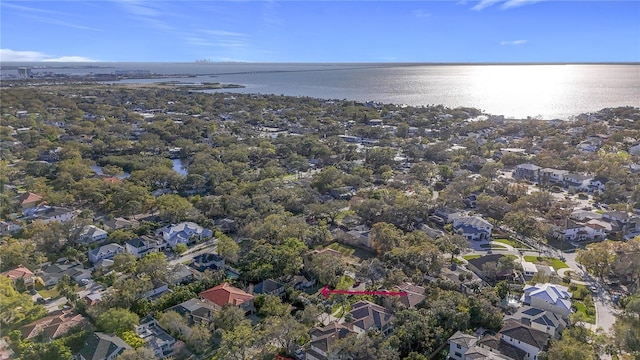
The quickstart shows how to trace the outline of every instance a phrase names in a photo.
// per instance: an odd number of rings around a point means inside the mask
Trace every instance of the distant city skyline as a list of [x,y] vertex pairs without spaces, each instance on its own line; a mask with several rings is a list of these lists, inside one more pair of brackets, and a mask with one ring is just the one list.
[[154,1],[119,0],[103,1],[19,1],[3,0],[0,4],[0,61],[22,61],[189,62],[199,60],[257,62],[502,62],[640,62],[640,1],[561,1],[527,0],[435,1]]

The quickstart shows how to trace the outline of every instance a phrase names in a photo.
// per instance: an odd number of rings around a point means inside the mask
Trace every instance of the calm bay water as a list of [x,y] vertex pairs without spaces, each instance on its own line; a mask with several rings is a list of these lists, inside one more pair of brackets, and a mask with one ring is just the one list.
[[[606,107],[629,106],[640,107],[640,65],[436,65],[414,64],[285,64],[221,63],[93,63],[88,65],[106,67],[97,69],[56,69],[47,71],[74,73],[109,73],[115,70],[140,69],[162,74],[195,74],[197,78],[175,78],[188,82],[216,82],[240,84],[247,87],[242,89],[224,89],[229,92],[278,94],[334,99],[345,99],[363,101],[376,101],[414,106],[440,104],[450,107],[468,106],[480,109],[488,113],[518,118],[539,117],[546,119],[559,118],[564,119],[581,113],[597,111]],[[128,80],[123,82],[153,82],[159,80]],[[63,65],[47,63],[51,66]],[[64,64],[74,66],[79,64]]]

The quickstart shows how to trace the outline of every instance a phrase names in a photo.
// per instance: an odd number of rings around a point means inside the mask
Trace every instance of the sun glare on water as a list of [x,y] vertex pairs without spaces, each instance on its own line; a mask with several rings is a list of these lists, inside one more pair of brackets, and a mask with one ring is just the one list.
[[576,69],[570,65],[515,65],[497,66],[488,65],[471,67],[470,82],[470,94],[476,94],[478,103],[490,104],[492,109],[502,109],[501,113],[507,115],[524,113],[539,116],[546,117],[545,115],[557,113],[556,109],[564,102],[574,101],[573,95],[570,91]]

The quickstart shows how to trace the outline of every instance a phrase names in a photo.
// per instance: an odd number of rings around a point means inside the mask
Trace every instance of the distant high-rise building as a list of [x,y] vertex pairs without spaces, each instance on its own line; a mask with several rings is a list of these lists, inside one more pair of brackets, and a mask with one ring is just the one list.
[[18,76],[21,78],[28,78],[32,77],[32,72],[30,68],[24,67],[19,67],[18,70]]

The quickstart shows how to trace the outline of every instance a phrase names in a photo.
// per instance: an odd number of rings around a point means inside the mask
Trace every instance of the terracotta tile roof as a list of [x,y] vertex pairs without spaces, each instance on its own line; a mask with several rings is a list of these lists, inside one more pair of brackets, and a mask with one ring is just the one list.
[[243,291],[233,286],[228,283],[224,283],[210,289],[204,291],[200,293],[200,297],[213,303],[221,307],[226,304],[239,305],[254,298],[254,296]]
[[39,195],[34,193],[29,192],[24,194],[23,194],[19,197],[20,205],[24,205],[32,203],[36,203],[43,200],[42,196]]
[[88,322],[82,315],[65,311],[57,311],[46,317],[33,322],[20,328],[24,339],[31,339],[36,337],[42,333],[49,339],[55,339],[68,333],[73,328],[77,326],[88,326]]
[[1,275],[5,276],[12,280],[28,278],[30,278],[34,276],[33,272],[32,272],[27,268],[20,264],[17,268],[1,273]]

